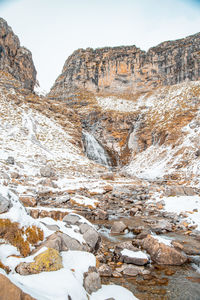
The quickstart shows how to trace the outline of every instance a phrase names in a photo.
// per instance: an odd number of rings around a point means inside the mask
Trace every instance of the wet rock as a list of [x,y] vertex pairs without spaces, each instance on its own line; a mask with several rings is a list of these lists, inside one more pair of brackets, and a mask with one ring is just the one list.
[[0,213],[4,213],[8,211],[11,205],[11,203],[10,199],[3,197],[0,193]]
[[191,242],[192,244],[180,241],[172,241],[172,245],[176,248],[182,251],[188,255],[200,255],[200,244],[195,241]]
[[159,241],[150,235],[148,235],[142,242],[142,247],[150,254],[151,258],[154,262],[158,264],[169,265],[180,265],[184,264],[187,260],[187,256],[182,252],[179,251],[174,248],[159,242]]
[[138,251],[138,248],[134,247],[131,241],[124,241],[126,242],[122,242],[115,245],[115,253],[119,253],[120,252],[124,249],[126,248],[127,249],[133,251]]
[[90,294],[94,292],[95,292],[101,288],[101,281],[100,276],[96,268],[94,267],[89,267],[89,271],[84,273],[83,285],[86,291]]
[[166,220],[162,219],[164,220],[159,220],[156,225],[151,226],[152,230],[156,232],[156,233],[160,233],[168,231],[170,231],[168,232],[172,231],[172,227],[171,223],[167,220]]
[[106,264],[102,264],[98,269],[98,271],[100,275],[101,276],[106,277],[110,277],[112,274],[112,269]]
[[46,166],[41,167],[40,172],[41,176],[46,177],[50,177],[48,178],[53,177],[56,175],[56,174],[54,169],[50,166],[46,165]]
[[16,272],[20,274],[20,275],[24,275],[37,274],[41,272],[57,271],[63,267],[62,262],[62,258],[57,250],[50,248],[36,256],[34,259],[35,262],[29,263],[21,262],[16,268]]
[[151,233],[151,232],[149,229],[148,231],[144,231],[137,235],[137,239],[143,239],[147,237],[147,235]]
[[116,234],[118,234],[123,233],[127,226],[121,221],[115,221],[112,226],[111,229],[111,233]]
[[128,264],[123,264],[121,267],[116,269],[116,271],[123,274],[124,275],[131,276],[144,275],[149,274],[149,271],[144,269],[144,267],[135,266]]
[[3,300],[35,300],[31,296],[25,293],[18,287],[11,282],[7,277],[2,274],[0,274],[0,299]]

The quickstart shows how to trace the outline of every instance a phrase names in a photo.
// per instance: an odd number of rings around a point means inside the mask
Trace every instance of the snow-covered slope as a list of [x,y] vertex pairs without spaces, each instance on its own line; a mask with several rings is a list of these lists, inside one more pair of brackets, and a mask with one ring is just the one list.
[[183,183],[188,183],[198,187],[200,186],[200,96],[200,81],[195,82],[186,82],[172,86],[160,88],[134,98],[117,98],[111,96],[107,98],[103,97],[97,97],[97,102],[102,111],[110,111],[127,114],[135,112],[137,116],[136,121],[132,124],[133,128],[129,133],[127,140],[127,145],[131,153],[129,163],[124,169],[130,174],[138,176],[145,179],[154,180],[158,179],[177,180]]

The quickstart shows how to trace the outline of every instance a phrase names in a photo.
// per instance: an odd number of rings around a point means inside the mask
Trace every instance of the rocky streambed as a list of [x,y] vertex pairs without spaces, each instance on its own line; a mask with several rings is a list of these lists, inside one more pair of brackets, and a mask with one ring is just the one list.
[[[107,284],[114,283],[125,287],[131,291],[139,299],[200,299],[200,233],[194,224],[190,224],[185,221],[186,214],[183,213],[179,214],[165,211],[163,201],[161,196],[159,201],[154,201],[157,196],[162,190],[169,193],[169,188],[164,189],[159,185],[145,186],[119,185],[115,187],[110,183],[104,188],[104,192],[94,192],[84,189],[69,194],[69,199],[64,203],[56,204],[54,199],[46,201],[46,206],[51,206],[54,202],[54,206],[75,210],[79,214],[91,221],[101,237],[101,241],[98,246],[94,251],[96,258],[98,271],[101,276],[101,280],[103,284]],[[84,197],[90,199],[96,199],[98,204],[95,208],[88,204],[79,203],[69,200],[74,198],[74,194],[79,193],[79,197]],[[188,193],[192,190],[185,189]]]

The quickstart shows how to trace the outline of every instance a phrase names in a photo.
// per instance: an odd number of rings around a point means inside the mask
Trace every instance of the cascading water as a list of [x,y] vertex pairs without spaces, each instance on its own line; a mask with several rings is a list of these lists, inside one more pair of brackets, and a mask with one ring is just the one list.
[[107,152],[95,138],[93,135],[85,131],[83,131],[82,136],[83,134],[83,139],[84,149],[86,154],[89,159],[93,160],[98,163],[104,165],[108,166],[112,166],[111,158],[109,156]]

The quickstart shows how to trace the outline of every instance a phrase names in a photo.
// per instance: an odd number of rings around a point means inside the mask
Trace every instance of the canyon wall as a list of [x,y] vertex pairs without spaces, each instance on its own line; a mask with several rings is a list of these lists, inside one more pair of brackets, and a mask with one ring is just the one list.
[[80,49],[74,52],[66,61],[63,68],[62,73],[57,79],[50,93],[50,97],[62,97],[72,92],[83,89],[94,93],[98,92],[106,94],[134,94],[140,92],[146,92],[152,90],[153,88],[168,85],[173,85],[187,80],[192,81],[200,79],[200,33],[196,34],[180,40],[163,42],[157,46],[152,48],[147,52],[141,50],[135,46],[126,46],[110,48],[109,47],[96,49],[87,48],[86,50]]
[[36,82],[36,70],[32,59],[32,55],[30,51],[24,47],[21,47],[19,39],[13,32],[11,28],[4,19],[0,18],[0,70],[7,72],[14,76],[18,80],[21,82],[23,87],[32,91]]

